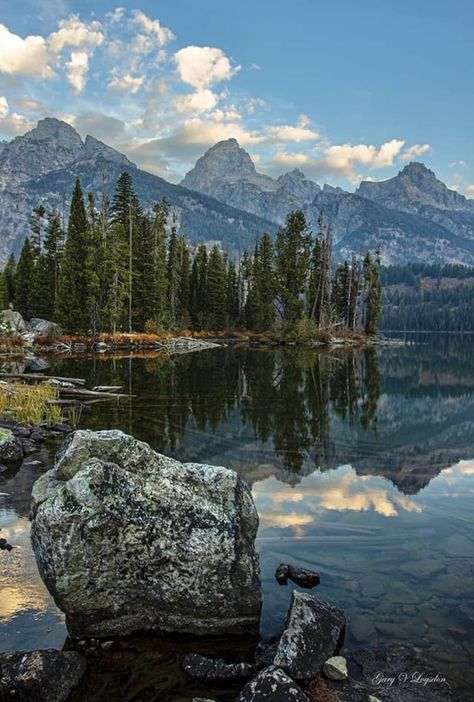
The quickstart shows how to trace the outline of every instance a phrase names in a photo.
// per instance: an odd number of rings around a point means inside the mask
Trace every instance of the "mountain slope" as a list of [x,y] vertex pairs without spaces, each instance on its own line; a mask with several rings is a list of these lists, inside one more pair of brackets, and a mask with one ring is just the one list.
[[79,175],[84,191],[93,191],[99,201],[104,188],[112,196],[117,177],[125,170],[131,173],[136,191],[144,207],[149,207],[165,197],[177,218],[178,225],[187,235],[192,243],[204,241],[225,241],[227,246],[236,251],[253,246],[256,235],[266,231],[274,235],[276,225],[250,213],[228,206],[213,198],[170,183],[159,177],[140,170],[123,155],[89,135],[84,142],[70,125],[55,119],[47,118],[28,134],[1,145],[0,154],[0,261],[5,261],[11,250],[18,252],[28,231],[32,209],[40,203],[57,209],[66,216],[75,179]]
[[353,251],[362,255],[368,248],[381,248],[383,263],[390,264],[410,261],[474,264],[474,203],[448,188],[424,165],[416,163],[408,164],[396,177],[380,183],[362,182],[355,194],[325,185],[323,189],[308,179],[297,169],[275,180],[257,172],[248,153],[239,146],[234,138],[215,145],[203,155],[182,182],[187,186],[210,195],[224,202],[272,220],[281,225],[288,211],[297,208],[302,209],[314,230],[320,210],[332,222],[336,255],[340,258],[349,257]]

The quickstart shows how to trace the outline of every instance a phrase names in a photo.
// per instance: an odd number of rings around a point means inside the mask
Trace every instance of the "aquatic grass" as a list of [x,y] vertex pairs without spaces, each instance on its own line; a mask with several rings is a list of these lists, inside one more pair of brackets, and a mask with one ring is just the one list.
[[0,383],[0,416],[4,419],[12,419],[17,421],[21,424],[30,424],[37,425],[44,421],[51,425],[62,421],[61,407],[53,403],[58,398],[58,390],[54,385],[47,383],[42,383],[31,385],[22,382]]

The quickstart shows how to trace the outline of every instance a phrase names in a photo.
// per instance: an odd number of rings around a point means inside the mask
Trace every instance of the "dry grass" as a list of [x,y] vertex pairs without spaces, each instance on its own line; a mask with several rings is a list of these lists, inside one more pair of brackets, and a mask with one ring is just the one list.
[[15,420],[22,424],[30,424],[37,425],[44,421],[50,425],[62,422],[62,412],[58,405],[50,404],[50,401],[57,399],[57,389],[54,385],[43,383],[31,385],[22,382],[0,383],[0,418]]
[[339,702],[339,698],[334,691],[328,688],[324,679],[320,675],[311,681],[308,686],[308,690],[311,702]]

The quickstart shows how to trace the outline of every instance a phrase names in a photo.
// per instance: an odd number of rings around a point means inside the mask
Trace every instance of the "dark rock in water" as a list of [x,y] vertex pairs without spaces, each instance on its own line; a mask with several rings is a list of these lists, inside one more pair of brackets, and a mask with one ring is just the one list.
[[10,429],[2,428],[0,431],[0,463],[1,463],[7,466],[11,466],[20,465],[23,459],[23,450],[21,442],[18,438],[15,437]]
[[32,431],[32,427],[30,426],[18,426],[14,427],[13,432],[15,436],[21,439],[30,437]]
[[284,671],[275,666],[271,666],[261,671],[254,679],[247,683],[237,698],[236,702],[310,702],[307,696],[301,689]]
[[52,426],[52,430],[53,430],[57,433],[64,433],[64,434],[72,432],[72,428],[69,424],[63,423],[59,423],[61,424],[56,424]]
[[319,674],[326,660],[332,656],[338,646],[345,624],[344,612],[329,604],[321,601],[311,595],[294,591],[285,627],[281,637],[273,664],[283,669],[296,680],[310,679]]
[[254,654],[256,665],[258,669],[265,668],[273,665],[273,663],[279,643],[279,636],[265,641],[260,641],[256,647]]
[[46,434],[44,430],[38,427],[37,427],[32,430],[30,437],[32,441],[41,443],[45,442],[46,438]]
[[48,369],[50,365],[46,359],[34,357],[26,360],[25,366],[25,370],[31,373],[35,373],[44,371]]
[[28,439],[22,439],[21,442],[22,447],[25,455],[28,455],[34,452],[36,448],[35,444],[32,440]]
[[357,702],[371,696],[383,702],[460,702],[446,677],[439,673],[414,650],[404,646],[393,646],[387,649],[362,649],[349,652],[346,656],[348,665],[349,679],[339,682],[329,680],[327,685],[336,691],[341,702]]
[[11,551],[13,548],[14,547],[5,540],[7,539],[1,538],[0,539],[0,550],[2,550]]
[[276,570],[275,577],[279,584],[286,585],[289,579],[301,587],[306,588],[312,588],[320,584],[320,577],[318,573],[307,569],[296,567],[286,564],[280,564]]
[[249,489],[235,472],[225,468],[191,463],[185,464],[156,453],[146,444],[116,430],[106,431],[77,431],[67,438],[58,452],[54,468],[39,478],[33,487],[31,538],[41,576],[59,607],[65,612],[68,629],[73,637],[108,637],[143,630],[156,630],[209,635],[255,633],[259,625],[261,598],[258,557],[254,546],[259,519]]
[[79,682],[86,668],[85,659],[79,654],[75,652],[64,652],[52,650],[25,651],[0,653],[0,699],[6,702],[10,700],[17,702],[63,702],[68,699],[71,691]]
[[192,653],[185,655],[180,665],[184,671],[194,679],[207,682],[220,682],[250,678],[255,674],[256,670],[254,665],[245,662],[235,663],[228,663],[222,659],[212,659],[197,653]]

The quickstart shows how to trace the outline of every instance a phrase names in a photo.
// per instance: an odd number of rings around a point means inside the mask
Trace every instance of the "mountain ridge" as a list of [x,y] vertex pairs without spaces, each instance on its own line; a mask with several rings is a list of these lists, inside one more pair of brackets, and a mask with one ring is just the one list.
[[322,188],[297,168],[275,178],[258,172],[252,158],[233,138],[218,142],[204,153],[178,186],[140,169],[123,154],[88,134],[83,141],[73,126],[54,118],[46,118],[24,135],[0,144],[0,260],[5,260],[11,250],[18,251],[27,232],[33,207],[40,203],[57,209],[66,216],[74,179],[80,177],[84,190],[100,195],[104,188],[112,195],[117,176],[124,170],[131,172],[137,193],[145,209],[165,197],[169,202],[179,226],[188,236],[192,243],[217,241],[237,255],[244,248],[253,248],[256,237],[266,231],[273,235],[291,210],[302,209],[314,231],[320,211],[333,227],[335,255],[340,260],[381,246],[383,262],[387,264],[411,261],[474,264],[474,201],[448,189],[425,164],[413,162],[405,166],[396,176],[380,182],[362,181],[354,194],[325,184]]

